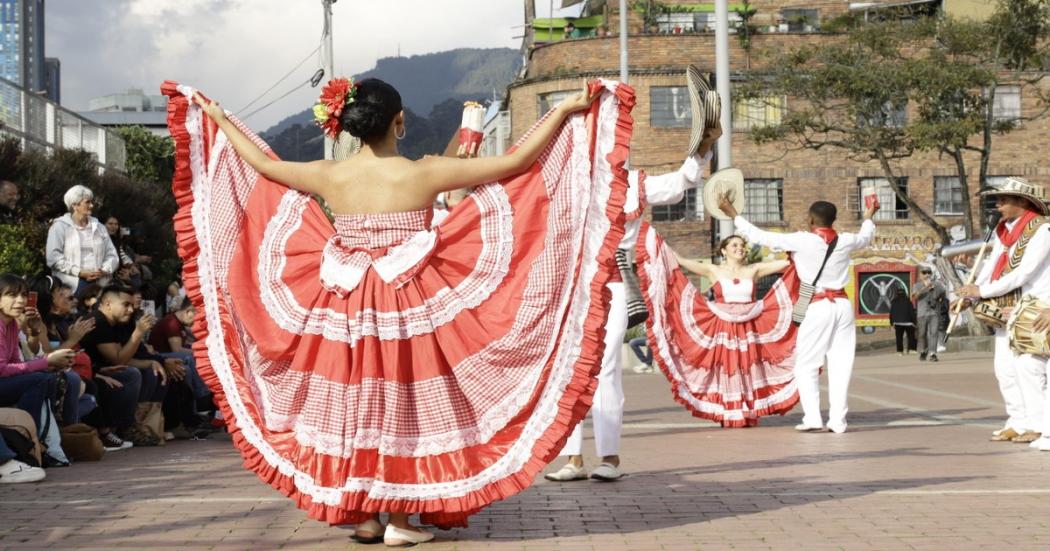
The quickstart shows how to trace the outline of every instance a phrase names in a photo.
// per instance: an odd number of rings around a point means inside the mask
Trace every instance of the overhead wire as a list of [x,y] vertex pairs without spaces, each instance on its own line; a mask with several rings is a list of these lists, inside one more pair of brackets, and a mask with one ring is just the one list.
[[316,48],[309,53],[298,63],[294,67],[257,97],[234,113],[238,115],[249,108],[263,98],[283,82],[297,70],[316,53],[322,48],[320,43]]

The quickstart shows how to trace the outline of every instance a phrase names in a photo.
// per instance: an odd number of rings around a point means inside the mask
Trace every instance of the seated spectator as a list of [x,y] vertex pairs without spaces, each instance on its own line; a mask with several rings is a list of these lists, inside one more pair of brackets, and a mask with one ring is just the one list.
[[183,286],[181,279],[177,279],[168,285],[166,292],[166,297],[165,312],[173,312],[178,309],[178,308],[186,297],[186,292]]
[[0,224],[16,224],[20,221],[17,211],[17,205],[19,198],[19,190],[17,184],[9,180],[0,180]]
[[23,278],[9,274],[2,274],[0,278],[0,407],[17,407],[27,412],[33,419],[39,431],[43,431],[42,413],[45,407],[50,407],[50,400],[54,398],[57,388],[56,379],[52,372],[66,370],[73,360],[74,352],[68,349],[62,349],[51,352],[40,358],[25,361],[20,349],[18,319],[25,317],[28,288]]
[[151,256],[137,254],[126,238],[130,235],[129,228],[121,227],[118,217],[110,215],[106,218],[105,225],[107,232],[117,251],[120,258],[120,266],[128,268],[129,285],[133,287],[141,286],[144,281],[152,278],[147,265],[153,261]]
[[172,429],[181,424],[188,433],[199,438],[208,432],[208,417],[199,415],[197,411],[214,411],[211,393],[197,371],[193,352],[189,346],[189,334],[195,314],[195,310],[189,298],[184,298],[183,302],[173,311],[160,320],[150,334],[150,344],[155,353],[164,358],[178,358],[186,368],[184,381],[174,382],[170,385],[169,394],[165,402],[165,417]]
[[[143,343],[156,321],[152,315],[144,315],[136,321],[133,320],[132,290],[124,287],[110,286],[103,289],[94,317],[95,329],[80,342],[90,357],[96,372],[116,379],[125,386],[137,383],[138,395],[132,418],[122,417],[113,425],[120,430],[120,437],[131,441],[137,446],[151,446],[159,444],[163,434],[154,434],[144,426],[146,418],[160,412],[168,387],[169,374],[181,379],[186,374],[180,360],[166,359],[150,354]],[[126,408],[115,413],[126,412]]]
[[46,248],[46,261],[53,275],[72,288],[78,297],[84,286],[94,282],[104,286],[119,267],[118,254],[103,225],[91,215],[96,203],[92,191],[80,184],[69,189],[63,197],[69,212],[53,221],[48,233]]

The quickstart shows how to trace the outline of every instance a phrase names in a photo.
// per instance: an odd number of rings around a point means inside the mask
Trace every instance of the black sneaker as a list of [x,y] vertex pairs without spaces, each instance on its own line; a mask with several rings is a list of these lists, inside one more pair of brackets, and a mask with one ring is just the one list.
[[929,356],[929,361],[934,362],[938,362],[939,360],[936,354]]
[[129,441],[126,441],[120,438],[113,432],[110,432],[100,436],[100,438],[104,447],[105,451],[119,451],[133,447],[133,443]]
[[919,359],[921,361],[926,361],[927,357],[927,352],[926,354],[925,352],[920,354]]

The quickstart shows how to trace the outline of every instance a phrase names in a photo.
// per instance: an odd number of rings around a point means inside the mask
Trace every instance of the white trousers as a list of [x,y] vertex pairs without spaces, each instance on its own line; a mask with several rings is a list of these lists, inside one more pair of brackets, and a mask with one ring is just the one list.
[[[1024,432],[1032,426],[1031,422],[1033,418],[1027,411],[1021,374],[1022,370],[1027,373],[1032,371],[1030,364],[1022,359],[1029,355],[1015,356],[1009,345],[1008,336],[1004,328],[995,329],[994,371],[1008,417],[1004,426],[1020,433]],[[1027,365],[1021,368],[1022,363]]]
[[851,302],[847,299],[837,299],[833,301],[824,299],[810,304],[797,333],[796,348],[796,361],[794,372],[803,411],[803,424],[814,427],[822,427],[823,423],[820,407],[819,372],[821,367],[827,364],[829,403],[828,427],[845,430],[846,424],[846,415],[848,411],[847,395],[854,362],[856,343],[854,316]]
[[[596,391],[590,413],[594,427],[595,444],[597,456],[602,457],[619,454],[624,404],[622,381],[621,356],[623,340],[627,327],[627,309],[625,292],[623,282],[614,282],[606,285],[612,295],[604,342],[605,348]],[[560,455],[582,455],[582,422],[575,427]]]

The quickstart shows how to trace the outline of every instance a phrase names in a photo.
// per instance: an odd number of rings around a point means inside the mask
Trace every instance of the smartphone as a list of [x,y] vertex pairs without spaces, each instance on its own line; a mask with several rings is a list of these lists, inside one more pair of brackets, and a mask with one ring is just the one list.
[[38,293],[34,291],[30,291],[28,294],[27,302],[26,306],[34,308],[37,306]]
[[152,300],[141,300],[141,309],[147,314],[156,316],[155,302]]

